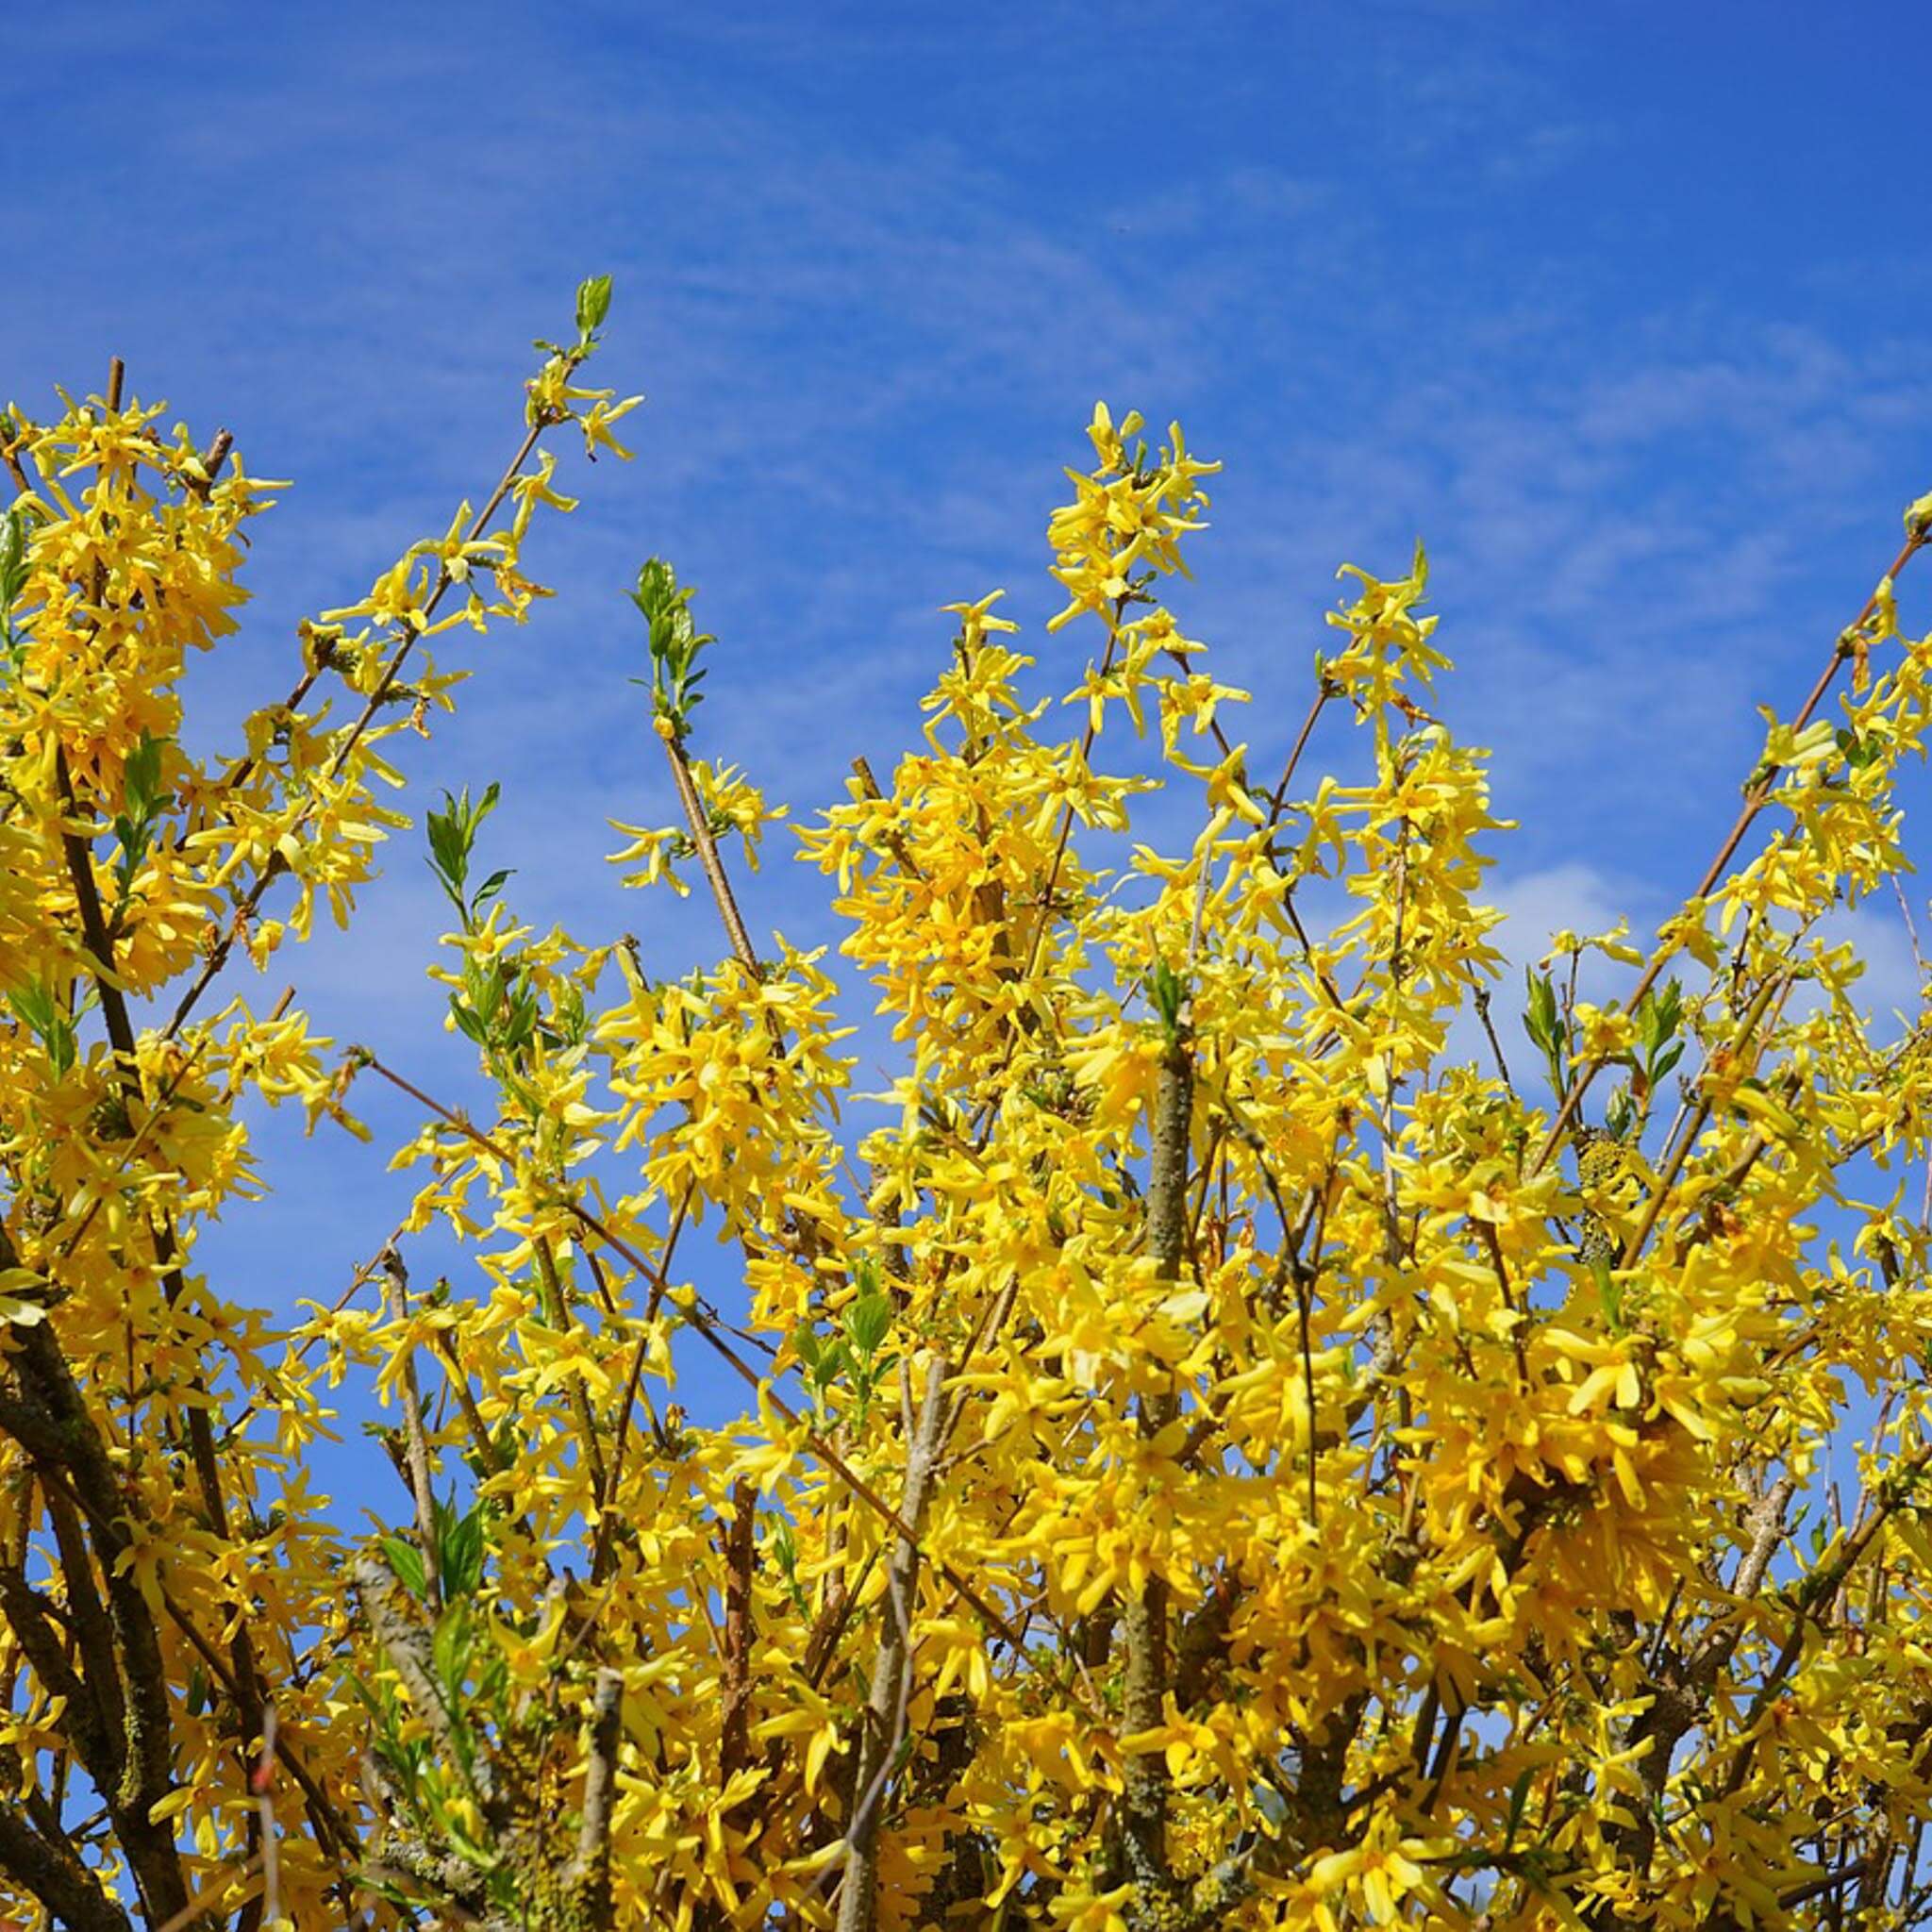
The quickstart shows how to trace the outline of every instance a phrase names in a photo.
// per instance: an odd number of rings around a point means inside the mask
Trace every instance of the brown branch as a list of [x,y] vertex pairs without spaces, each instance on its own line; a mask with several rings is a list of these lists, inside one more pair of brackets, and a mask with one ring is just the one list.
[[71,1932],[132,1932],[131,1921],[69,1843],[43,1835],[10,1805],[0,1806],[0,1870],[22,1886]]
[[721,1727],[720,1783],[727,1784],[750,1760],[752,1588],[756,1557],[756,1484],[740,1477],[732,1491],[733,1520],[724,1541],[726,1574],[724,1595],[724,1706]]
[[615,1922],[611,1884],[611,1823],[616,1792],[617,1763],[622,1734],[623,1674],[607,1668],[597,1674],[593,1692],[578,1844],[565,1875],[567,1885],[576,1893],[584,1932],[609,1932]]
[[[1670,1194],[1696,1141],[1714,1110],[1715,1099],[1707,1083],[1692,1117],[1677,1140],[1651,1194],[1642,1220],[1628,1241],[1618,1265],[1626,1269],[1635,1263],[1655,1228]],[[1733,1050],[1748,1041],[1779,993],[1790,986],[1790,974],[1768,979],[1739,1024],[1734,1041],[1728,1043]]]
[[49,1695],[64,1700],[75,1716],[62,1728],[88,1776],[103,1789],[113,1789],[123,1768],[116,1748],[121,1740],[106,1724],[99,1697],[70,1662],[65,1646],[66,1628],[53,1603],[30,1585],[23,1569],[9,1562],[0,1568],[0,1616],[10,1629],[22,1656]]
[[[441,1606],[440,1557],[429,1449],[414,1357],[412,1351],[404,1359],[401,1381],[406,1430],[405,1441],[406,1464],[414,1508],[416,1535],[421,1549],[432,1605]],[[381,1267],[391,1282],[398,1323],[408,1320],[408,1274],[399,1252],[391,1245],[381,1257]]]
[[205,503],[209,498],[214,485],[232,450],[234,440],[232,433],[225,426],[218,429],[207,454],[200,458],[203,474],[200,478],[190,478],[187,486],[191,492]]
[[45,1489],[48,1518],[54,1528],[68,1611],[73,1622],[78,1654],[85,1670],[88,1690],[105,1732],[117,1740],[125,1737],[125,1700],[110,1620],[97,1590],[86,1537],[73,1505],[57,1486]]
[[[340,1848],[354,1847],[355,1835],[289,1742],[284,1732],[277,1730],[274,1740],[274,1756],[303,1791],[320,1847],[341,1866]],[[38,1474],[51,1499],[61,1496],[85,1515],[103,1557],[125,1546],[125,1505],[105,1511],[70,1479],[75,1472],[42,1464]],[[192,1621],[163,1584],[158,1590],[163,1609],[231,1701],[240,1704],[240,1690],[229,1663]],[[0,1428],[15,1434],[7,1399],[0,1395]],[[160,1683],[158,1652],[151,1681]],[[135,1591],[137,1601],[145,1603],[129,1578],[124,1587]],[[108,1570],[110,1592],[120,1581]]]
[[943,1390],[948,1370],[944,1357],[934,1355],[927,1363],[927,1378],[918,1423],[908,1441],[907,1468],[900,1514],[909,1526],[892,1552],[882,1607],[884,1624],[874,1663],[867,1707],[861,1717],[853,1809],[846,1834],[847,1857],[840,1898],[838,1932],[872,1932],[875,1922],[879,1824],[905,1727],[910,1678],[912,1612],[920,1555],[918,1540],[941,1444],[946,1408]]
[[[15,1392],[0,1394],[0,1429],[14,1436],[36,1464],[42,1487],[69,1486],[84,1502],[107,1591],[113,1643],[126,1699],[114,1774],[101,1793],[146,1907],[152,1915],[175,1910],[187,1893],[170,1829],[151,1823],[150,1808],[172,1790],[170,1707],[162,1655],[152,1614],[135,1578],[118,1560],[131,1546],[125,1522],[128,1507],[106,1447],[49,1324],[16,1330],[17,1345],[6,1361]],[[0,1266],[15,1265],[13,1246],[0,1230]]]
[[[1191,1047],[1185,1010],[1174,1020],[1158,1073],[1145,1227],[1158,1282],[1168,1287],[1179,1277],[1184,1249],[1193,1082]],[[1171,1782],[1163,1752],[1141,1749],[1127,1758],[1119,1812],[1127,1876],[1134,1889],[1129,1924],[1137,1929],[1168,1923],[1183,1892],[1168,1860],[1167,1825]],[[1157,1730],[1163,1723],[1170,1686],[1169,1584],[1157,1571],[1123,1604],[1120,1621],[1125,1654],[1122,1724],[1129,1735]],[[1139,1400],[1139,1429],[1144,1440],[1157,1437],[1174,1421],[1178,1409],[1178,1394],[1171,1388]]]
[[1323,710],[1336,693],[1324,677],[1318,684],[1317,692],[1304,720],[1286,763],[1283,773],[1270,799],[1270,825],[1278,822],[1285,808],[1288,789]]
[[[920,883],[926,883],[925,875],[914,858],[903,834],[894,829],[884,833],[881,843],[908,876]],[[860,755],[851,759],[851,768],[858,779],[864,796],[872,802],[883,802],[884,796],[867,758]]]
[[735,957],[754,981],[758,977],[759,965],[720,856],[683,744],[673,735],[662,739],[682,809]]
[[[605,1581],[612,1547],[618,1500],[632,1419],[639,1399],[650,1339],[646,1332],[638,1337],[621,1405],[592,1553],[591,1581],[593,1586]],[[685,1224],[694,1184],[688,1181],[666,1238],[656,1279],[652,1283],[644,1320],[647,1325],[655,1320],[663,1291],[664,1280]],[[580,1250],[594,1268],[594,1254],[586,1243]]]
[[[62,814],[61,842],[105,1024],[115,1057],[118,1084],[131,1119],[142,1108],[143,1097],[134,1029],[115,967],[113,937],[104,912],[94,874],[91,835],[81,816],[63,743],[56,746],[55,774]],[[201,1401],[189,1404],[185,1420],[191,1458],[208,1520],[218,1538],[227,1539],[228,1525],[209,1410]],[[236,1630],[231,1650],[242,1694],[237,1711],[244,1756],[259,1724],[260,1705],[251,1638],[244,1625]],[[171,1224],[165,1217],[150,1216],[149,1224],[168,1309],[173,1310],[187,1291]],[[109,365],[108,408],[118,409],[125,365],[116,357]],[[104,605],[108,589],[104,566],[96,564],[93,590],[95,605]],[[197,1394],[206,1391],[198,1373],[192,1382]]]
[[462,1417],[480,1464],[488,1471],[499,1467],[498,1448],[469,1384],[468,1376],[457,1354],[452,1337],[445,1328],[434,1331],[433,1346],[444,1372],[445,1384]]
[[1499,1074],[1507,1091],[1514,1097],[1515,1091],[1499,1039],[1493,1025],[1491,1013],[1491,1000],[1489,989],[1478,982],[1474,989],[1473,998],[1480,1022],[1495,1060]]
[[[1719,1675],[1728,1664],[1743,1633],[1740,1620],[1710,1627],[1689,1660],[1660,1669],[1662,1641],[1646,1670],[1653,1681],[1650,1704],[1627,1727],[1626,1747],[1649,1746],[1637,1765],[1645,1787],[1655,1800],[1666,1790],[1674,1755],[1683,1737],[1704,1717]],[[1786,1527],[1785,1511],[1797,1484],[1789,1474],[1775,1482],[1746,1517],[1749,1539],[1729,1595],[1747,1600],[1756,1597]],[[1647,1875],[1654,1857],[1657,1836],[1654,1807],[1634,1807],[1628,1823],[1613,1825],[1607,1836],[1621,1857]]]
[[[438,1680],[430,1636],[408,1608],[397,1603],[398,1584],[380,1557],[366,1554],[355,1560],[350,1572],[373,1635],[408,1692],[411,1708],[448,1764],[463,1764],[455,1735],[456,1717]],[[487,1766],[479,1763],[475,1774],[480,1787],[488,1781]]]
[[[581,1440],[581,1449],[594,1495],[601,1499],[609,1493],[609,1483],[602,1454],[599,1431],[584,1376],[579,1372],[567,1378],[568,1397]],[[576,1324],[557,1267],[554,1252],[547,1238],[539,1235],[532,1246],[543,1290],[546,1316],[552,1327],[560,1333],[569,1333]]]

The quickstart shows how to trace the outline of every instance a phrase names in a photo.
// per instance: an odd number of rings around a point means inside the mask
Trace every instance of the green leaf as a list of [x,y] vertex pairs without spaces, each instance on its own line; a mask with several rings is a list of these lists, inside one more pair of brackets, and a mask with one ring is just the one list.
[[[458,796],[443,791],[444,808],[426,813],[425,831],[430,849],[429,865],[468,929],[475,912],[491,891],[487,885],[472,905],[465,892],[477,830],[498,803],[501,788],[493,781],[474,803],[466,786]],[[492,883],[498,891],[508,873],[496,874]]]
[[1557,1001],[1553,980],[1548,974],[1539,974],[1526,968],[1525,974],[1529,1005],[1524,1018],[1525,1029],[1533,1042],[1547,1054],[1557,1051],[1560,1040]]
[[579,284],[576,293],[575,319],[580,337],[587,341],[594,330],[603,325],[608,313],[612,290],[612,279],[609,275],[587,278]]
[[24,589],[28,570],[28,525],[25,513],[18,508],[9,508],[0,521],[0,617],[4,617],[8,638],[12,640],[11,608]]
[[438,1575],[445,1604],[455,1604],[474,1596],[481,1583],[485,1554],[484,1507],[479,1504],[458,1517],[452,1506],[438,1502],[435,1508],[438,1541]]
[[[458,1718],[462,1701],[461,1694],[467,1672],[472,1644],[472,1623],[467,1604],[460,1597],[448,1605],[438,1620],[432,1639],[431,1650],[439,1679],[448,1692],[451,1717]],[[464,1727],[459,1722],[456,1727],[460,1746]]]
[[1512,1844],[1522,1823],[1534,1773],[1534,1767],[1526,1767],[1520,1774],[1512,1787],[1505,1836],[1506,1848]]
[[74,1016],[67,1013],[50,983],[31,982],[8,995],[8,1004],[15,1018],[41,1044],[57,1077],[64,1077],[77,1063],[77,1034]]
[[489,1041],[489,1030],[477,1014],[464,1001],[460,995],[451,994],[449,1003],[452,1016],[459,1029],[477,1045],[487,1047]]
[[380,1548],[393,1574],[411,1594],[421,1601],[427,1596],[427,1571],[422,1552],[413,1544],[394,1536],[384,1536],[380,1541]]
[[1603,1312],[1613,1335],[1621,1336],[1625,1328],[1622,1286],[1616,1281],[1605,1258],[1597,1257],[1591,1261],[1591,1269]]
[[772,1531],[768,1545],[795,1611],[802,1617],[810,1617],[810,1601],[797,1576],[798,1553],[795,1537],[789,1522],[779,1517]]
[[858,1296],[846,1309],[844,1326],[853,1350],[860,1359],[869,1362],[884,1341],[891,1327],[895,1308],[891,1296],[879,1287],[875,1273],[869,1264],[861,1264],[860,1290]]
[[113,832],[121,852],[116,867],[117,881],[124,897],[131,888],[133,879],[151,844],[164,805],[160,781],[163,753],[168,742],[143,731],[142,738],[124,761],[124,793],[125,809],[113,821]]
[[1187,1000],[1189,990],[1185,979],[1176,974],[1162,960],[1157,960],[1147,979],[1147,992],[1168,1043],[1172,1044],[1179,1039],[1181,1011]]
[[157,739],[144,730],[138,743],[124,761],[124,792],[130,813],[139,818],[152,817],[158,799],[162,753],[166,741]]
[[1680,1042],[1673,1044],[1682,1025],[1683,1014],[1681,985],[1674,978],[1659,989],[1651,991],[1639,1004],[1634,1014],[1639,1041],[1643,1056],[1643,1071],[1647,1084],[1654,1089],[1680,1060],[1685,1046]]
[[696,689],[706,674],[696,667],[699,652],[716,640],[697,630],[689,608],[695,588],[678,586],[672,566],[661,558],[650,558],[641,569],[632,600],[647,622],[655,713],[681,738],[689,727],[690,715],[701,700]]

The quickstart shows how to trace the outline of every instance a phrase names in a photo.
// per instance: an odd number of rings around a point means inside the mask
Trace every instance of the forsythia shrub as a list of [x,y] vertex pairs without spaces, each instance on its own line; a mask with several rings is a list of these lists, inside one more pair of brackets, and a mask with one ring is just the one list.
[[[1925,1023],[1873,1028],[1852,1000],[1860,960],[1821,924],[1907,870],[1894,779],[1932,729],[1932,640],[1900,635],[1892,579],[1929,537],[1932,498],[1796,717],[1776,723],[1706,878],[1655,940],[1557,934],[1518,1025],[1491,1024],[1497,914],[1480,902],[1495,833],[1483,760],[1425,707],[1444,671],[1424,575],[1353,578],[1291,749],[1236,742],[1237,706],[1162,599],[1202,520],[1209,464],[1095,410],[1091,461],[1048,528],[1066,608],[1047,628],[1045,688],[990,597],[963,604],[918,747],[798,834],[902,1054],[884,1114],[857,1112],[827,961],[747,925],[729,871],[783,818],[741,770],[697,754],[705,633],[669,565],[640,572],[638,657],[682,822],[621,829],[634,884],[703,885],[723,919],[720,963],[665,982],[631,941],[590,948],[518,923],[485,856],[494,789],[428,813],[429,854],[454,915],[441,976],[483,1082],[464,1098],[214,991],[237,948],[262,963],[325,902],[343,920],[390,831],[396,741],[452,702],[427,640],[525,614],[522,552],[539,509],[566,510],[541,435],[573,425],[594,451],[632,403],[577,384],[609,300],[596,281],[529,388],[524,445],[482,511],[411,547],[360,601],[303,627],[297,684],[208,762],[181,748],[182,661],[234,631],[242,527],[275,490],[119,392],[5,425],[0,869],[0,1909],[31,1927],[344,1926],[1002,1928],[1908,1926],[1932,1912],[1932,1604]],[[415,1208],[333,1307],[282,1334],[196,1271],[196,1229],[253,1190],[242,1101],[290,1099],[346,1125],[354,1080],[386,1079],[421,1106]],[[394,1533],[361,1543],[314,1499],[343,1377],[388,1402],[403,1504]],[[698,1427],[675,1400],[691,1350],[716,1354],[745,1384],[738,1420]],[[741,1257],[742,1307],[713,1308],[678,1265],[700,1224]],[[474,1248],[466,1279],[411,1281],[410,1241],[439,1224]],[[1140,795],[1196,829],[1169,854],[1124,840]],[[1317,726],[1355,724],[1358,781],[1313,774]],[[1578,996],[1588,953],[1629,968],[1616,1004]]]

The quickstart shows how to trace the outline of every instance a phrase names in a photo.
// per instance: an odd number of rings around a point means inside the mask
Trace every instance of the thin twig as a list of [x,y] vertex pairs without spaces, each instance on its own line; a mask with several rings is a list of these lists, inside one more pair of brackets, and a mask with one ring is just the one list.
[[[206,990],[224,969],[234,944],[255,914],[267,889],[280,872],[273,860],[261,869],[169,1021],[162,1038],[173,1039],[186,1023]],[[333,779],[388,698],[402,667],[413,650],[419,632],[406,627],[378,681],[325,768],[324,776]],[[540,415],[528,427],[517,450],[487,502],[472,522],[464,541],[477,541],[515,482],[544,429],[555,425],[555,419]],[[306,697],[325,667],[320,661],[304,673],[279,708],[291,714]],[[441,571],[421,613],[426,627],[455,580],[445,566]],[[251,775],[258,761],[253,753],[241,761],[227,778],[231,791]],[[313,792],[303,803],[291,830],[306,824],[317,808],[320,795]],[[572,373],[582,357],[567,358]]]
[[[1761,769],[1748,791],[1740,814],[1717,850],[1690,898],[1698,901],[1707,898],[1772,795],[1773,787],[1783,769],[1774,763]],[[1795,733],[1803,730],[1833,684],[1841,665],[1855,654],[1853,641],[1877,608],[1881,591],[1875,588],[1850,626],[1840,635],[1790,727]],[[1580,1061],[1541,1146],[1529,1166],[1526,1178],[1539,1174],[1559,1146],[1590,1087],[1606,1062],[1599,1057]],[[1663,947],[1654,954],[1623,1006],[1632,1012],[1660,975],[1672,954]],[[1895,558],[1880,584],[1892,583],[1927,541],[1927,532],[1914,529]]]
[[[431,1607],[441,1608],[441,1577],[438,1538],[428,1444],[413,1351],[404,1355],[401,1378],[406,1428],[406,1457],[414,1507],[416,1534],[422,1551]],[[382,1269],[389,1278],[394,1298],[396,1321],[408,1321],[408,1274],[399,1253],[391,1247],[382,1257]]]

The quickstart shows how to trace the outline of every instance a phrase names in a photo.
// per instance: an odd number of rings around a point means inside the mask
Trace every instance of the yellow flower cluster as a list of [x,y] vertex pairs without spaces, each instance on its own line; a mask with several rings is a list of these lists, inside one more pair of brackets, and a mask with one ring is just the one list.
[[[203,449],[158,406],[125,398],[119,363],[105,390],[41,424],[10,406],[0,424],[9,498],[0,509],[0,1921],[104,1925],[138,1901],[149,1923],[261,1913],[265,1791],[283,1766],[275,1891],[278,1925],[324,1924],[352,1855],[357,1755],[341,1730],[346,1679],[312,1666],[346,1639],[341,1538],[306,1457],[329,1429],[319,1380],[233,1285],[216,1291],[196,1265],[197,1237],[209,1219],[260,1193],[246,1121],[255,1106],[290,1101],[355,1128],[330,1044],[286,998],[264,1015],[213,989],[238,948],[261,965],[289,931],[305,937],[318,901],[346,922],[382,839],[408,822],[379,798],[403,780],[383,741],[447,708],[459,674],[437,669],[422,641],[458,622],[520,621],[536,594],[518,564],[534,506],[567,508],[533,436],[479,517],[462,508],[443,537],[412,544],[363,599],[301,626],[287,697],[251,713],[229,752],[194,751],[209,735],[183,719],[183,677],[190,654],[221,648],[237,632],[249,525],[287,486],[251,475],[225,433]],[[608,395],[579,415],[568,391],[543,398],[543,425],[569,420],[608,444]],[[375,1343],[344,1332],[340,1346],[375,1362]],[[561,355],[574,373],[589,340]]]
[[[1242,708],[1163,599],[1201,525],[1207,464],[1102,408],[1048,541],[1087,661],[1022,655],[993,596],[963,602],[913,750],[797,834],[875,1003],[886,1090],[856,1098],[836,963],[747,920],[731,875],[781,814],[741,772],[693,751],[700,633],[668,565],[641,577],[667,766],[683,824],[620,828],[627,884],[702,880],[724,930],[720,963],[659,981],[637,940],[592,946],[520,923],[478,853],[494,791],[430,814],[431,860],[458,915],[437,972],[482,1082],[460,1106],[358,1054],[425,1109],[413,1212],[355,1290],[284,1346],[192,1271],[196,1221],[256,1187],[237,1110],[251,1094],[341,1116],[347,1098],[298,1011],[151,1028],[122,1042],[126,998],[196,974],[275,876],[346,907],[380,832],[374,742],[448,691],[417,653],[453,586],[483,623],[526,608],[516,558],[532,505],[562,506],[544,463],[308,633],[305,684],[226,767],[185,757],[169,683],[134,675],[221,633],[249,489],[151,441],[149,414],[91,408],[12,445],[39,467],[19,598],[1,913],[15,1024],[0,1037],[9,1249],[0,1257],[0,1663],[23,1687],[0,1714],[0,1771],[26,1792],[69,1751],[106,1798],[87,1855],[163,1919],[200,1886],[239,1912],[264,1866],[256,1778],[270,1698],[293,1791],[275,1810],[283,1916],[585,1927],[1250,1928],[1900,1925],[1924,1914],[1911,1856],[1932,1809],[1932,1416],[1925,1208],[1908,1181],[1932,1154],[1925,1029],[1868,1015],[1837,913],[1892,885],[1907,866],[1899,772],[1932,729],[1932,643],[1900,634],[1894,572],[1832,659],[1854,672],[1835,716],[1774,720],[1737,831],[1657,941],[1559,932],[1503,1026],[1486,756],[1456,737],[1423,554],[1394,579],[1354,569],[1307,716],[1264,781]],[[175,1697],[161,1754],[135,1765],[85,1726],[100,1596],[147,1613]],[[387,1404],[398,1527],[355,1555],[306,1484],[346,1378]],[[530,391],[533,426],[573,413],[594,448],[617,416],[559,348]],[[678,1401],[697,1352],[745,1386],[740,1410],[694,1422]],[[67,1465],[36,1418],[74,1386],[100,1453]],[[475,1248],[475,1270],[412,1281],[415,1242],[436,1224]],[[1324,772],[1302,764],[1331,705],[1369,728]],[[0,1837],[5,1908],[52,1914]],[[323,676],[361,700],[352,724],[306,707]],[[700,1272],[682,1243],[704,1222],[727,1258]],[[129,526],[169,519],[204,564]],[[49,472],[76,461],[96,483],[58,499]],[[67,1498],[95,1481],[116,1528]],[[1582,957],[1620,986],[1577,996]]]

